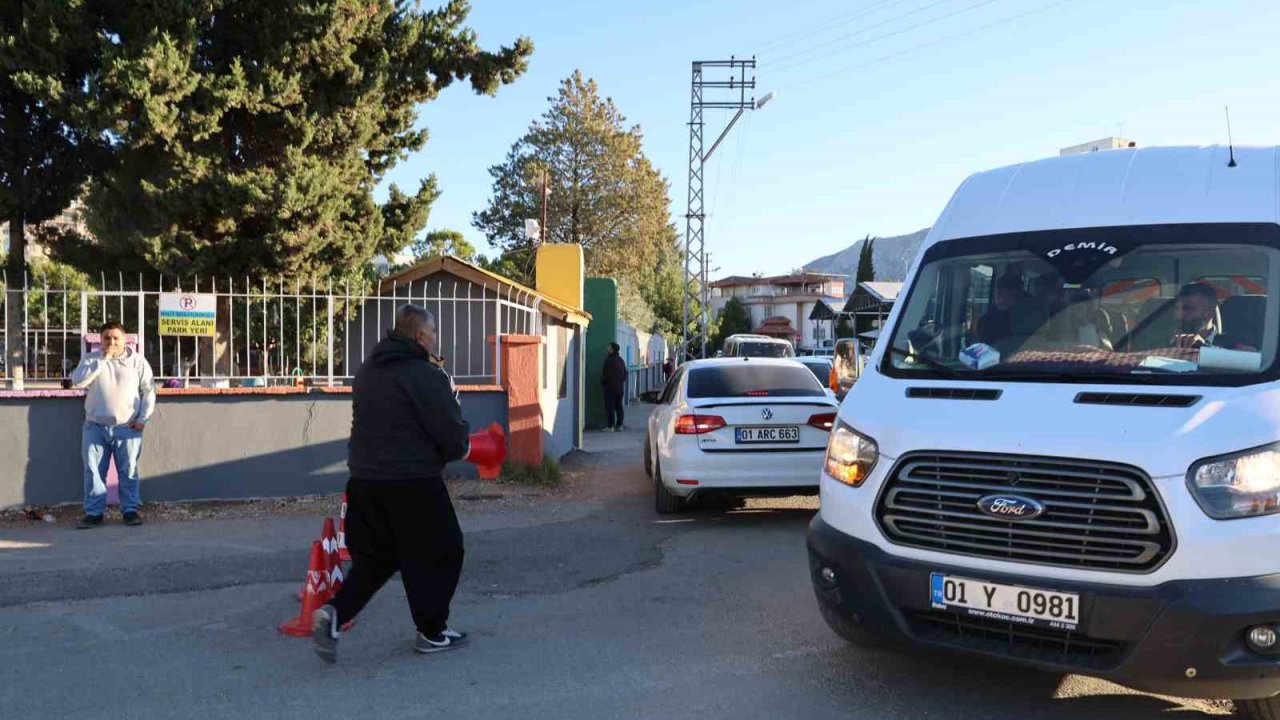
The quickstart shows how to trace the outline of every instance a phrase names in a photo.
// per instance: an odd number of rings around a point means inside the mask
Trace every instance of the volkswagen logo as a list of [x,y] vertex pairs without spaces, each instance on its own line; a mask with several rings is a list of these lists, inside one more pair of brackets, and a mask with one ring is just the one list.
[[773,416],[773,412],[768,408],[763,408],[761,411],[761,416],[763,420],[767,421],[772,420]]
[[1046,509],[1042,502],[1023,496],[1010,494],[987,495],[978,500],[977,507],[985,515],[1006,520],[1020,521],[1033,519],[1043,514]]

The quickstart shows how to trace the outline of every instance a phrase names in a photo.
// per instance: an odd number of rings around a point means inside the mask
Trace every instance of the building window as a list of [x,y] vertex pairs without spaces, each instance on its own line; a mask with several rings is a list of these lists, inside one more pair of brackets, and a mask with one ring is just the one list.
[[772,305],[763,305],[762,308],[763,316],[766,318],[772,317],[774,309]]

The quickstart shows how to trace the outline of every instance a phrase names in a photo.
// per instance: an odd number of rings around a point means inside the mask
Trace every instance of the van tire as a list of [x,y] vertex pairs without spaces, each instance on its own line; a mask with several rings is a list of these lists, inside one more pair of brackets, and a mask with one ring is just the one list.
[[680,512],[686,506],[686,500],[668,491],[662,480],[660,465],[655,464],[653,475],[656,513],[664,515]]
[[1269,698],[1248,700],[1233,700],[1237,711],[1240,715],[1251,720],[1280,720],[1280,696],[1274,696]]
[[646,476],[652,478],[654,474],[653,469],[652,446],[651,440],[648,434],[646,434],[643,460],[643,464]]

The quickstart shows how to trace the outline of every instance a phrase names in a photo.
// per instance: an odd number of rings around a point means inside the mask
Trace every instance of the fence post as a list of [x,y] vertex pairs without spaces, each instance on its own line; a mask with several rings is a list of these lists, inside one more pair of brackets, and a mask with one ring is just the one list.
[[334,381],[334,311],[332,289],[330,285],[327,297],[327,330],[328,350],[327,354],[328,362],[327,366],[328,374],[328,387],[333,387]]

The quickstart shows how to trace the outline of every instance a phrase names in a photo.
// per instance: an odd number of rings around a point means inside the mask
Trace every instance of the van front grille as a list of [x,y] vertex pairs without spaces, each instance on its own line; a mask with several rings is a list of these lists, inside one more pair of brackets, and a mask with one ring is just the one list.
[[[878,502],[876,516],[882,532],[896,544],[958,554],[1058,566],[1146,573],[1160,565],[1172,551],[1175,539],[1150,479],[1137,468],[1109,463],[1042,457],[943,452],[918,452],[903,456],[891,471]],[[1008,493],[1040,502],[1045,511],[1034,519],[1014,520],[990,515],[978,509],[981,498]]]

